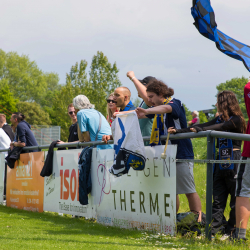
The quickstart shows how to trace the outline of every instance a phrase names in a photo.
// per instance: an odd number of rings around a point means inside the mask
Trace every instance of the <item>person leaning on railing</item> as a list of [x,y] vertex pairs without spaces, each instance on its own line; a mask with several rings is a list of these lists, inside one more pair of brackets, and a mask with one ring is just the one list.
[[[72,103],[68,105],[68,115],[70,118],[72,123],[70,127],[69,128],[69,132],[68,143],[74,143],[79,141],[78,135],[77,124],[77,118],[75,108],[74,109],[73,103]],[[63,144],[66,142],[59,140],[58,139],[57,144]],[[78,147],[69,147],[69,149],[75,149]],[[64,148],[58,148],[61,149],[66,149]]]
[[[238,170],[238,164],[215,164],[213,186],[213,201],[214,199],[212,210],[212,234],[219,232],[225,233],[231,235],[235,228],[236,219],[235,212],[235,203],[236,199],[235,194],[237,168]],[[246,124],[235,94],[231,91],[222,91],[217,96],[217,101],[216,105],[220,115],[207,123],[195,125],[185,129],[181,129],[169,128],[169,133],[197,132],[211,130],[224,131],[236,133],[244,133],[246,130]],[[241,145],[242,141],[238,140],[235,140],[219,138],[217,141],[217,148],[219,148],[219,154],[217,158],[224,159],[239,160],[241,157]],[[229,194],[231,195],[230,205],[231,209],[228,223],[224,216],[224,211],[227,203],[227,199]],[[223,156],[223,152],[228,153]]]
[[[38,145],[38,144],[32,131],[31,132],[31,128],[30,124],[25,121],[25,115],[19,112],[14,112],[16,113],[13,113],[10,120],[12,124],[14,129],[16,129],[16,140],[10,143],[10,148],[13,149],[13,147],[39,146]],[[31,149],[33,150],[29,150],[29,152],[36,152],[39,150],[35,149]]]
[[[103,135],[110,135],[111,133],[111,129],[109,124],[105,118],[101,113],[94,109],[94,105],[90,103],[89,99],[84,95],[77,95],[73,100],[73,104],[77,113],[78,133],[79,141],[81,142],[86,141],[84,142],[95,141],[101,141]],[[97,148],[100,149],[104,149],[113,148],[113,146],[111,145],[98,145]]]
[[[173,98],[174,90],[161,81],[155,79],[145,86],[136,78],[133,71],[127,72],[127,75],[134,83],[140,96],[146,103],[150,103],[154,107],[145,109],[139,107],[135,110],[139,119],[144,118],[149,118],[154,119],[151,132],[150,145],[158,145],[165,144],[165,142],[160,140],[160,135],[166,135],[168,127],[174,126],[177,122],[180,128],[187,128],[187,123],[184,108],[180,100]],[[185,194],[189,203],[189,207],[192,212],[200,214],[198,220],[201,221],[201,204],[200,199],[196,191],[193,174],[193,161],[186,161],[188,162],[176,163],[176,209],[178,213],[180,203],[178,194]],[[181,159],[188,159],[192,160],[194,157],[191,139],[184,139],[182,140],[171,140],[170,144],[177,144],[177,153],[176,158]]]

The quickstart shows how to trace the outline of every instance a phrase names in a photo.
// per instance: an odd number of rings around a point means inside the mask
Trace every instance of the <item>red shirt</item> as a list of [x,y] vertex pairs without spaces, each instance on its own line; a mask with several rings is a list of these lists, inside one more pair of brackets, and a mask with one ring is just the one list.
[[[244,90],[244,96],[245,104],[249,120],[250,118],[250,81],[245,85]],[[243,152],[242,151],[242,156],[246,157],[250,157],[250,141],[244,141]],[[250,127],[249,122],[248,120],[246,134],[250,134]]]
[[198,120],[197,117],[195,118],[191,121],[193,125],[194,124],[197,123]]

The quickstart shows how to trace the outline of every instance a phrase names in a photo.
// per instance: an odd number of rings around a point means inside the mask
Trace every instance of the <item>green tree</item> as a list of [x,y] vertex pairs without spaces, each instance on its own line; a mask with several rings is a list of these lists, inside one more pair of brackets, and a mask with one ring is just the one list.
[[116,62],[112,65],[109,63],[108,59],[103,53],[98,51],[96,56],[94,56],[92,60],[91,67],[89,75],[90,75],[88,87],[92,89],[92,90],[89,94],[88,98],[90,99],[93,104],[95,104],[96,109],[105,115],[106,113],[106,99],[109,94],[114,91],[117,87],[121,86],[121,83],[118,77],[118,73],[119,71],[117,67]]
[[88,85],[87,75],[86,71],[87,63],[85,60],[81,60],[80,64],[77,63],[73,66],[72,66],[69,74],[66,74],[66,85],[62,86],[59,91],[56,91],[53,100],[53,108],[45,108],[50,115],[53,125],[61,126],[61,138],[63,141],[67,141],[68,135],[68,130],[71,124],[71,120],[67,113],[67,108],[69,104],[73,102],[73,98],[80,94],[85,94],[83,95],[89,96],[91,90]]
[[58,75],[53,73],[46,74],[41,71],[38,67],[35,61],[30,61],[29,57],[25,55],[20,56],[16,52],[12,52],[6,53],[0,49],[0,83],[3,81],[7,83],[11,92],[14,94],[15,98],[17,98],[21,101],[34,101],[41,104],[47,94],[47,90],[51,91],[57,87],[59,80]]
[[32,102],[19,102],[17,105],[17,110],[25,115],[25,119],[29,124],[34,125],[50,125],[51,123],[51,121],[48,113],[45,112],[38,103]]
[[184,103],[183,104],[185,111],[187,122],[191,120],[192,120],[192,113],[187,107]]
[[208,122],[208,120],[204,112],[200,111],[199,110],[199,114],[200,124],[207,122]]
[[8,123],[10,122],[10,118],[12,114],[12,113],[17,111],[16,105],[18,101],[18,99],[15,99],[13,95],[10,90],[6,80],[5,79],[0,82],[0,113],[4,113],[6,116],[7,121]]
[[81,94],[86,95],[89,99],[92,104],[95,104],[96,109],[100,111],[104,115],[106,115],[106,105],[107,107],[106,99],[109,94],[114,91],[116,87],[120,86],[120,82],[117,74],[118,70],[115,62],[113,66],[108,62],[107,58],[102,52],[98,52],[93,58],[89,75],[90,75],[89,81],[87,76],[86,69],[88,64],[85,60],[81,60],[80,64],[77,63],[71,67],[70,73],[66,75],[66,85],[62,86],[59,90],[56,90],[53,99],[53,103],[52,107],[46,107],[46,110],[50,115],[53,125],[57,125],[61,126],[61,136],[62,140],[66,141],[68,137],[68,130],[71,124],[71,121],[67,113],[67,108],[70,103],[72,103],[74,97]]
[[45,94],[44,92],[44,95],[40,103],[41,106],[46,110],[47,107],[50,107],[50,109],[53,105],[53,100],[56,93],[61,89],[62,85],[58,84],[59,80],[58,75],[53,73],[45,73],[44,77],[45,77],[47,84],[47,89]]
[[141,105],[142,100],[142,98],[141,100],[138,96],[137,99],[136,97],[134,101],[133,99],[131,100],[133,104],[135,107],[139,107],[140,103]]
[[240,107],[245,119],[247,119],[248,118],[245,105],[244,98],[244,87],[248,81],[248,79],[244,77],[240,78],[234,78],[224,83],[220,83],[220,84],[216,86],[216,88],[218,91],[218,92],[226,90],[229,90],[234,92],[236,96],[239,103]]

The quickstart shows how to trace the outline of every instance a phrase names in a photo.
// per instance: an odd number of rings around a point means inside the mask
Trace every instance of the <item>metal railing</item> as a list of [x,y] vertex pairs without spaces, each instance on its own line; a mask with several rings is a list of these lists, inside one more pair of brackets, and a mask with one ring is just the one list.
[[[211,240],[211,233],[212,211],[212,205],[213,183],[213,163],[250,163],[250,161],[244,160],[213,160],[213,154],[214,138],[223,138],[239,140],[246,141],[250,141],[250,135],[234,133],[214,131],[202,131],[204,132],[195,133],[191,132],[189,133],[171,134],[169,138],[171,140],[195,138],[199,138],[206,137],[207,139],[207,159],[202,160],[180,159],[176,159],[176,162],[191,161],[198,163],[207,163],[207,170],[206,203],[206,223],[205,234],[207,239]],[[101,141],[95,141],[93,142],[81,142],[58,144],[55,146],[58,148],[73,147],[90,146],[101,145],[105,145],[105,143]],[[38,149],[48,149],[50,145],[43,145],[41,146],[24,147],[25,151],[29,150]],[[150,140],[150,136],[146,137],[143,137],[143,140],[146,141]],[[2,149],[0,152],[5,152],[10,149]],[[109,141],[108,140],[108,144],[113,144],[113,140]],[[161,139],[167,139],[166,135],[161,137]]]

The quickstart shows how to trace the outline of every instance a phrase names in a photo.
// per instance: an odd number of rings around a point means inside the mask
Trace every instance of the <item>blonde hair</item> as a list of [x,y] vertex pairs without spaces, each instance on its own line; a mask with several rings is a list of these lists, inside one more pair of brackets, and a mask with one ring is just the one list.
[[[108,102],[107,104],[107,110],[106,108],[107,112],[107,121],[109,122],[113,114],[111,110],[108,105]],[[114,96],[114,92],[110,93],[110,94],[107,99],[112,96]],[[116,109],[119,110],[119,108]]]

